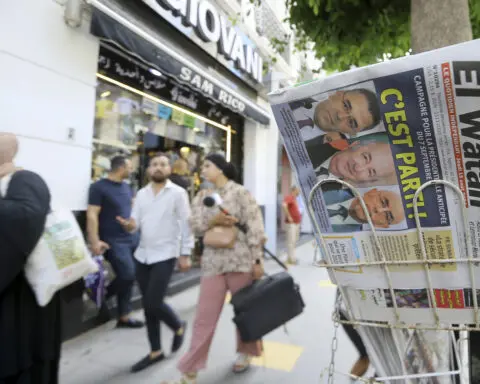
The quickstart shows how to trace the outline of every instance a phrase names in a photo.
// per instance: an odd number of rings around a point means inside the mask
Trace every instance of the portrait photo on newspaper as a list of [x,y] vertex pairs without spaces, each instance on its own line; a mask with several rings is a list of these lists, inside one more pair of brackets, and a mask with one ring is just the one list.
[[337,140],[354,137],[362,133],[372,133],[379,130],[385,131],[381,119],[376,92],[373,81],[366,82],[301,99],[290,102],[289,106],[295,116],[302,138],[305,142],[312,140],[317,144],[327,143]]
[[[398,184],[371,188],[360,188],[359,190],[363,198],[374,227],[379,230],[401,230],[407,228],[407,223],[405,219],[405,213],[401,197],[400,190]],[[336,187],[338,189],[330,189],[323,192],[323,196],[332,228],[332,232],[356,232],[371,229],[367,221],[367,217],[361,205],[360,199],[353,194],[351,190]]]

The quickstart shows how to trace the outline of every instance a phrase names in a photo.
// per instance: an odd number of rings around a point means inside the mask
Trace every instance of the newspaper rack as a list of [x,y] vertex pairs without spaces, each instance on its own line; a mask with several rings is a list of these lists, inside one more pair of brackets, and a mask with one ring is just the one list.
[[[453,183],[443,180],[434,180],[424,183],[416,192],[413,200],[416,228],[422,256],[422,260],[390,260],[386,257],[364,200],[359,190],[347,182],[334,178],[327,178],[316,183],[308,197],[308,209],[317,234],[316,247],[320,247],[320,254],[325,256],[322,264],[316,261],[317,251],[314,256],[314,266],[326,268],[335,284],[338,270],[347,267],[381,267],[387,281],[393,304],[392,308],[384,308],[392,311],[395,320],[390,322],[365,320],[355,318],[349,297],[345,290],[345,286],[338,285],[337,298],[332,317],[335,327],[335,331],[332,343],[331,363],[328,369],[329,383],[334,383],[334,374],[340,373],[335,371],[335,353],[337,346],[337,331],[339,324],[348,324],[355,327],[366,346],[369,356],[378,376],[374,379],[363,379],[346,374],[342,374],[364,382],[399,383],[440,383],[457,378],[460,383],[469,383],[468,331],[480,331],[480,322],[473,266],[480,263],[472,258],[472,248],[469,231],[465,231],[465,244],[467,257],[463,259],[436,259],[428,258],[418,211],[418,197],[425,188],[440,185],[451,188],[462,203],[462,216],[465,230],[466,226],[466,202],[461,190]],[[315,218],[312,201],[315,194],[325,183],[337,183],[349,189],[359,200],[365,215],[381,260],[367,260],[359,262],[335,264],[319,225]],[[473,295],[473,309],[464,309],[473,311],[474,324],[453,325],[441,323],[430,275],[430,267],[435,264],[454,264],[456,263],[467,263],[469,270]],[[423,266],[425,274],[425,284],[431,304],[432,315],[435,320],[433,324],[424,323],[409,324],[401,322],[393,288],[390,269],[393,266],[406,266],[415,264]],[[405,346],[411,342],[411,338],[421,338],[422,332],[442,331],[448,340],[450,353],[452,351],[454,361],[449,362],[448,369],[438,372],[427,361],[423,362],[423,372],[418,371],[414,373],[408,370],[407,364],[404,360],[406,351]],[[376,344],[373,336],[376,332],[391,336],[394,346],[390,346],[390,356],[401,360],[396,367],[385,367],[386,339],[381,336]],[[339,312],[342,301],[349,320],[340,319]],[[418,343],[419,350],[426,347],[428,343],[424,339]],[[409,332],[407,342],[399,340]],[[454,331],[459,331],[459,337],[455,337]],[[379,349],[383,352],[378,354]],[[455,369],[450,369],[454,365]]]

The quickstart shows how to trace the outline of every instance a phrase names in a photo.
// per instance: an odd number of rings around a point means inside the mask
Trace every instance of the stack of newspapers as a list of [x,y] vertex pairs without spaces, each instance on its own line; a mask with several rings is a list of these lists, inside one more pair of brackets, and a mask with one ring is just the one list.
[[[310,217],[318,226],[313,227],[327,263],[337,265],[329,270],[331,280],[343,289],[345,303],[355,319],[368,322],[412,325],[411,332],[360,326],[367,344],[376,356],[378,374],[401,375],[434,372],[441,366],[448,368],[452,357],[448,331],[417,331],[413,329],[418,324],[438,325],[475,324],[480,283],[480,40],[469,42],[337,74],[291,88],[278,90],[270,95],[272,110],[305,202],[319,181],[329,180],[312,194]],[[432,377],[425,382],[442,383],[445,377]],[[445,182],[423,188],[424,184],[431,181]],[[388,266],[379,265],[378,261],[386,261]]]
[[403,377],[398,381],[392,380],[387,382],[442,384],[455,383],[455,376],[446,373],[452,370],[453,364],[452,341],[448,332],[434,331],[404,330],[394,330],[387,328],[359,327],[359,332],[366,345],[370,359],[375,368],[377,377]]

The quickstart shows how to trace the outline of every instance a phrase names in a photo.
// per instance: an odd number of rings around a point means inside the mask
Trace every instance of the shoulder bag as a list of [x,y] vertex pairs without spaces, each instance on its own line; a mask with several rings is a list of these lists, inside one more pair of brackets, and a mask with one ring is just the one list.
[[206,231],[203,240],[204,245],[214,248],[219,248],[230,249],[234,248],[237,239],[238,233],[238,229],[234,226],[230,227],[220,226],[215,226]]

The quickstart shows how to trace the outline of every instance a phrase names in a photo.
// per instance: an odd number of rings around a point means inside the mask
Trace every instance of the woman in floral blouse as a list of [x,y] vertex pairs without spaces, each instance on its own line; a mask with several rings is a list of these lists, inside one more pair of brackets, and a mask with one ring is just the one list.
[[[209,229],[218,226],[233,227],[237,222],[246,227],[246,234],[239,230],[233,248],[221,248],[205,245],[202,260],[202,268],[203,274],[200,287],[200,293],[190,349],[177,366],[183,375],[182,379],[174,384],[189,384],[196,383],[197,372],[205,367],[211,342],[224,304],[227,291],[233,294],[240,289],[252,283],[253,279],[259,279],[263,274],[263,246],[266,240],[261,212],[253,196],[242,186],[234,182],[236,169],[220,154],[211,154],[206,157],[201,174],[216,187],[200,191],[193,201],[190,223],[196,236],[204,236]],[[262,352],[262,341],[247,343],[241,341],[237,330],[237,348],[238,356],[233,368],[234,373],[244,372],[249,368],[252,356],[260,356]],[[217,207],[208,207],[203,204],[204,198],[217,193],[222,199],[221,205],[230,215],[223,214]]]

